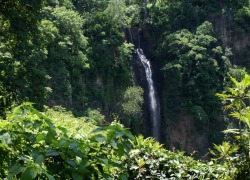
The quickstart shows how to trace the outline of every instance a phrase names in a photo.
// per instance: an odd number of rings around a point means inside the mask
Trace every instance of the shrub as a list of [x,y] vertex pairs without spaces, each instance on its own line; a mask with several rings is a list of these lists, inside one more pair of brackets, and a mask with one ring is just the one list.
[[[51,117],[57,113],[53,110],[50,110],[46,113],[42,113],[33,108],[31,103],[26,103],[17,107],[8,115],[7,120],[0,120],[0,178],[15,179],[50,179],[48,180],[58,179],[147,179],[230,179],[234,176],[235,168],[229,167],[226,163],[218,164],[211,162],[207,163],[195,160],[191,157],[184,156],[182,152],[175,153],[164,149],[161,145],[152,138],[145,139],[141,136],[135,137],[119,123],[113,122],[110,126],[98,127],[93,131],[95,126],[90,123],[85,121],[84,118],[80,119],[75,118],[68,113],[61,111],[57,120],[52,120]],[[90,132],[85,134],[82,132]]]

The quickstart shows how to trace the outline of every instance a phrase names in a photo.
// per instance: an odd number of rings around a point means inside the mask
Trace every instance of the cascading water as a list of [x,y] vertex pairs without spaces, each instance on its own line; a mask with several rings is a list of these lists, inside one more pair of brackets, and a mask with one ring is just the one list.
[[[152,71],[151,67],[150,62],[146,57],[142,49],[146,49],[145,46],[146,44],[144,40],[143,42],[143,32],[141,28],[140,28],[137,33],[137,37],[138,38],[134,37],[136,41],[137,40],[138,44],[135,44],[133,40],[133,33],[131,33],[131,28],[126,28],[126,31],[125,31],[128,42],[132,43],[137,47],[138,47],[136,50],[137,56],[141,64],[143,65],[143,69],[138,69],[139,71],[145,71],[146,78],[148,89],[148,93],[146,94],[148,101],[148,105],[151,123],[151,127],[153,136],[157,141],[160,141],[160,127],[161,123],[160,106],[159,99],[158,101],[155,85],[154,87],[154,82],[152,78]],[[142,27],[146,24],[146,20],[148,15],[147,8],[147,0],[144,0],[144,19],[143,17]],[[137,68],[140,68],[142,66],[137,66]],[[134,70],[137,71],[137,69]]]
[[150,110],[150,114],[153,132],[153,136],[156,140],[160,141],[160,105],[157,97],[155,88],[154,83],[152,77],[152,71],[151,67],[150,62],[146,57],[144,54],[142,49],[138,48],[136,51],[137,55],[143,66],[145,71],[148,88],[149,106]]

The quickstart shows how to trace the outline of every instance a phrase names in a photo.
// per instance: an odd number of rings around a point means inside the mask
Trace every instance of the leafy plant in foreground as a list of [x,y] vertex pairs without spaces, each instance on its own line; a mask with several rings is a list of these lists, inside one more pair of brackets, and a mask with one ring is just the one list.
[[212,161],[205,163],[201,161],[194,160],[192,157],[184,156],[184,152],[176,152],[178,153],[171,152],[165,149],[157,142],[153,138],[149,138],[145,139],[139,135],[133,143],[133,149],[131,150],[130,157],[126,162],[130,178],[135,179],[171,179],[169,180],[182,179],[233,179],[235,168],[231,167],[231,170],[229,170],[230,167],[225,163],[217,164]]
[[234,141],[237,145],[239,150],[234,159],[236,160],[235,164],[239,170],[238,179],[246,178],[250,178],[250,105],[249,107],[250,99],[250,76],[246,73],[242,79],[238,81],[234,78],[230,76],[230,78],[233,84],[233,87],[229,87],[225,93],[221,94],[217,94],[221,99],[227,102],[224,108],[226,110],[230,110],[230,117],[238,120],[238,128],[225,130],[224,133],[230,134],[234,136],[235,140]]
[[[6,120],[0,120],[0,133],[1,137],[0,148],[0,154],[1,178],[14,179],[12,178],[23,179],[45,178],[50,179],[99,179],[102,177],[111,177],[118,173],[116,169],[122,169],[121,157],[129,153],[131,146],[128,140],[133,138],[132,134],[119,125],[115,123],[110,126],[96,129],[90,136],[84,135],[81,130],[73,126],[74,130],[70,129],[70,125],[66,120],[65,124],[58,125],[59,121],[54,121],[44,114],[34,109],[29,102],[17,107],[16,107]],[[78,122],[78,126],[81,124],[86,124],[82,118]],[[90,128],[90,126],[84,128]]]
[[124,180],[129,179],[225,179],[232,179],[235,172],[235,168],[229,166],[225,163],[217,164],[212,161],[208,163],[197,161],[190,157],[184,156],[182,152],[174,153],[166,150],[157,142],[152,138],[145,139],[141,136],[135,137],[126,129],[120,124],[115,121],[110,126],[98,127],[86,121],[87,117],[79,118],[74,118],[72,115],[61,110],[59,114],[54,110],[48,110],[44,113],[38,111],[32,107],[32,103],[26,103],[17,107],[7,116],[7,120],[0,120],[0,178],[7,179],[47,179],[51,180],[56,179],[120,179]]

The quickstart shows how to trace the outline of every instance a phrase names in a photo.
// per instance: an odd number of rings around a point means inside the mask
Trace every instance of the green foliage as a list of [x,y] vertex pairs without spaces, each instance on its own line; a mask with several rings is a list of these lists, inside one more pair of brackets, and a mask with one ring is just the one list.
[[64,7],[44,7],[42,13],[44,18],[41,22],[40,28],[42,32],[45,43],[46,42],[48,53],[46,61],[44,63],[48,73],[51,77],[49,82],[52,93],[50,97],[50,101],[55,101],[59,104],[65,107],[72,107],[78,109],[83,108],[78,101],[85,99],[85,94],[81,91],[83,91],[83,85],[81,85],[82,71],[89,68],[88,59],[86,55],[87,45],[87,39],[82,33],[83,20],[79,14],[75,11]]
[[[205,20],[205,16],[204,9],[205,6],[204,2],[197,2],[180,0],[172,1],[163,1],[157,0],[154,5],[150,9],[150,15],[149,22],[157,32],[161,32],[160,36],[162,34],[173,32],[174,32],[181,29],[193,29],[199,25],[199,24]],[[214,3],[209,3],[212,4]]]
[[45,3],[46,6],[50,6],[54,7],[63,6],[67,8],[68,9],[74,9],[74,8],[73,4],[71,0],[46,0]]
[[122,106],[123,112],[129,116],[132,116],[136,118],[140,117],[141,113],[141,106],[143,102],[143,89],[140,87],[128,87],[124,93]]
[[[123,26],[131,24],[134,21],[138,21],[139,13],[140,9],[138,3],[140,2],[119,0],[120,1],[105,1],[93,0],[89,1],[53,0],[30,2],[23,0],[16,0],[12,1],[4,1],[1,6],[0,13],[0,67],[1,71],[0,82],[0,102],[1,114],[4,115],[4,111],[10,109],[13,103],[20,103],[28,100],[36,103],[36,107],[42,109],[44,104],[51,106],[59,105],[73,110],[74,114],[81,115],[90,107],[96,106],[91,103],[98,101],[103,106],[97,106],[102,109],[112,108],[116,101],[120,101],[120,95],[127,87],[132,85],[133,80],[131,63],[132,57],[132,45],[125,42],[123,30]],[[101,76],[103,80],[103,87],[95,86],[93,82]],[[109,92],[112,92],[112,98]]]
[[133,44],[124,42],[126,43],[124,43],[118,47],[117,48],[117,55],[115,59],[115,64],[113,65],[114,73],[115,78],[117,83],[118,84],[124,88],[129,86],[133,80],[132,69],[132,58],[133,60],[132,54],[133,48]]
[[139,135],[133,143],[134,147],[131,151],[130,156],[126,163],[129,170],[129,177],[133,179],[147,179],[145,178],[154,179],[232,179],[235,169],[233,168],[231,172],[227,170],[227,165],[225,164],[222,165],[216,164],[211,161],[206,164],[200,161],[196,161],[191,157],[184,156],[182,152],[174,153],[163,149],[161,145],[157,142],[156,142],[151,138],[143,139],[143,137]]
[[[221,47],[217,45],[217,40],[214,36],[212,26],[212,24],[206,21],[196,29],[196,33],[192,33],[186,29],[178,31],[167,36],[165,41],[162,44],[160,50],[160,56],[168,61],[163,68],[167,78],[171,76],[171,82],[176,88],[181,89],[181,96],[183,96],[183,106],[189,109],[193,112],[193,116],[202,121],[212,120],[216,118],[219,106],[219,100],[214,96],[217,91],[221,89],[225,72],[227,72],[227,60],[222,58],[223,53]],[[213,113],[211,113],[210,109],[214,109]],[[169,52],[167,54],[163,52]]]
[[125,22],[127,26],[132,26],[139,25],[141,22],[140,15],[141,9],[139,5],[140,4],[132,3],[128,3],[128,6],[127,4],[125,12],[126,16],[126,22]]
[[205,123],[209,121],[208,115],[203,109],[201,106],[193,106],[191,109],[191,113],[194,119],[200,121],[200,122],[204,122]]
[[[83,137],[88,136],[96,127],[97,116],[99,119],[97,120],[101,121],[105,119],[104,118],[96,109],[97,112],[90,110],[89,111],[88,116],[84,117],[75,118],[72,112],[68,111],[64,108],[59,106],[55,106],[51,109],[52,108],[46,108],[45,115],[49,117],[53,123],[59,126],[63,126],[67,129],[67,133],[71,136],[71,135]],[[79,127],[79,122],[82,125],[80,126]]]
[[29,32],[34,32],[35,28],[36,28],[36,24],[39,14],[40,9],[44,6],[43,5],[44,0],[31,1],[23,0],[4,0],[6,1],[1,1],[0,16],[6,18],[10,24],[10,29],[11,33],[15,34],[19,40],[23,39],[24,40],[23,38],[27,37]]
[[[225,109],[233,109],[233,113],[238,113],[243,110],[244,111],[247,106],[246,102],[249,97],[248,90],[249,92],[250,82],[250,76],[247,74],[245,74],[243,79],[239,82],[234,78],[231,76],[229,76],[232,83],[233,83],[233,87],[232,88],[230,87],[227,88],[227,93],[223,94],[217,94],[217,96],[218,96],[222,99],[230,102],[230,104],[226,106],[225,105]],[[238,116],[237,118],[239,118]]]
[[104,115],[101,114],[99,110],[95,110],[94,108],[94,110],[90,109],[89,108],[87,112],[88,114],[88,121],[92,122],[93,124],[100,125],[104,123],[105,122],[105,118]]
[[235,137],[234,141],[238,146],[238,155],[232,157],[236,157],[235,166],[239,169],[239,173],[238,177],[244,179],[250,177],[250,155],[249,157],[250,149],[250,110],[249,106],[250,94],[249,87],[250,89],[250,76],[246,73],[242,79],[238,82],[233,76],[229,76],[233,84],[232,86],[227,88],[223,94],[217,94],[221,99],[227,103],[224,108],[226,110],[230,110],[230,117],[239,120],[238,128],[225,130],[224,133],[231,134]]
[[230,77],[231,76],[232,77],[233,77],[238,81],[239,81],[244,78],[244,77],[246,73],[246,69],[235,65],[233,66],[231,67],[233,68],[229,68],[229,70],[228,74],[231,75],[229,76],[226,77],[227,78],[226,82],[226,84],[227,82],[226,87],[230,87],[233,86],[233,82],[230,79]]
[[140,121],[142,114],[143,93],[143,89],[140,87],[128,87],[125,91],[122,97],[121,105],[120,109],[121,113],[121,122],[126,125],[126,126],[131,128],[131,130],[134,134],[138,134],[140,131],[140,125],[141,125]]
[[48,94],[46,83],[48,79],[46,72],[41,64],[46,57],[46,51],[44,48],[44,43],[39,40],[40,33],[37,28],[37,25],[39,21],[39,12],[42,7],[42,1],[30,2],[23,0],[17,0],[13,1],[7,1],[1,2],[0,17],[0,59],[1,73],[0,80],[1,88],[0,93],[6,101],[7,103],[1,102],[1,108],[9,108],[12,102],[18,102],[28,99],[43,104],[45,98]]
[[[89,45],[91,48],[89,52],[90,68],[88,72],[89,81],[87,83],[87,90],[89,93],[89,97],[91,97],[90,106],[91,106],[93,102],[97,102],[98,106],[97,107],[101,109],[112,109],[114,105],[121,100],[121,94],[127,87],[132,85],[133,81],[132,70],[132,53],[133,45],[125,42],[124,32],[122,31],[121,24],[113,21],[108,11],[112,11],[112,13],[118,13],[119,17],[121,12],[117,12],[117,8],[123,8],[121,7],[107,7],[108,3],[104,3],[103,6],[99,6],[97,2],[95,2],[97,7],[90,11],[85,13],[84,33],[89,39]],[[113,112],[106,112],[111,114]],[[120,3],[124,4],[122,1]]]
[[76,109],[83,109],[83,105],[82,101],[86,99],[84,92],[84,86],[82,83],[82,71],[89,67],[87,55],[87,40],[82,34],[83,19],[73,8],[72,0],[52,1],[45,1],[28,2],[21,0],[6,1],[2,4],[0,12],[0,60],[1,72],[0,81],[1,87],[0,93],[3,98],[0,103],[2,111],[9,109],[12,103],[20,103],[27,100],[37,103],[36,104],[41,110],[50,94],[50,104],[59,104],[68,107],[72,107]]
[[230,162],[232,159],[231,157],[233,153],[237,152],[239,148],[237,146],[233,145],[232,145],[228,142],[223,142],[222,145],[218,145],[214,144],[214,149],[217,151],[210,150],[210,153],[215,156],[217,156],[217,159],[221,159],[226,160],[230,163]]
[[250,31],[250,27],[247,22],[249,22],[250,18],[250,8],[249,6],[245,6],[242,8],[237,10],[237,11],[234,16],[234,21],[236,28],[237,31],[242,32],[248,32]]
[[120,25],[124,25],[126,20],[125,14],[125,10],[126,8],[124,0],[110,0],[108,4],[108,6],[106,10],[104,12],[108,17],[109,19],[113,21],[113,23],[118,23]]
[[[7,179],[18,178],[22,179],[49,178],[47,179],[62,178],[74,179],[78,177],[90,179],[94,178],[98,179],[102,177],[108,178],[115,174],[118,174],[117,168],[122,167],[121,161],[121,157],[126,155],[130,151],[131,147],[129,141],[134,138],[130,133],[117,123],[115,123],[110,126],[96,129],[93,133],[89,133],[96,127],[92,123],[88,123],[84,118],[78,119],[74,118],[69,114],[62,111],[58,112],[51,110],[47,111],[48,116],[34,109],[29,102],[23,105],[15,108],[12,113],[8,116],[7,120],[0,120],[0,127],[1,141],[0,145],[1,157],[0,163],[1,167],[1,178],[9,177]],[[56,119],[49,118],[56,116]]]
[[162,148],[162,146],[151,138],[145,139],[141,136],[136,138],[119,123],[114,122],[109,126],[99,127],[94,130],[95,126],[89,122],[84,118],[77,119],[63,109],[58,108],[59,111],[48,109],[46,113],[42,113],[33,108],[30,103],[26,103],[15,108],[8,116],[7,120],[0,120],[0,167],[0,177],[4,179],[86,179],[142,179],[146,178],[155,179],[165,178],[172,179],[186,179],[190,178],[203,179],[229,179],[233,178],[235,170],[225,164],[216,164],[212,162],[207,163],[196,161],[190,157],[183,156],[183,153],[176,153],[170,152]]

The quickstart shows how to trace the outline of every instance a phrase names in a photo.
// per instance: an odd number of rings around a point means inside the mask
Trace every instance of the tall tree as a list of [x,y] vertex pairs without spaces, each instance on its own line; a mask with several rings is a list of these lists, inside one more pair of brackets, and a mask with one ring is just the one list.
[[[219,102],[214,94],[222,88],[224,76],[227,71],[227,64],[231,64],[222,58],[223,54],[222,48],[217,45],[217,40],[214,36],[212,26],[210,22],[205,22],[197,28],[195,33],[191,33],[190,31],[184,29],[171,34],[166,37],[166,41],[162,44],[160,52],[162,52],[161,56],[166,58],[168,62],[163,68],[166,73],[172,77],[174,72],[175,76],[171,81],[173,83],[181,90],[181,95],[184,101],[182,104],[189,108],[196,118],[205,121],[211,119],[216,119],[219,106]],[[214,113],[210,112],[212,108]],[[164,51],[169,53],[167,55]]]
[[[39,30],[36,28],[39,21],[39,12],[43,5],[43,1],[41,0],[36,1],[16,0],[7,0],[5,1],[0,1],[1,5],[0,12],[0,61],[1,70],[0,83],[1,88],[0,93],[2,97],[1,100],[1,108],[9,107],[13,101],[17,102],[29,98],[30,100],[38,102],[43,99],[46,93],[45,83],[46,79],[45,73],[42,68],[38,68],[38,67],[45,56],[45,52],[43,50],[43,44],[36,40],[39,36]],[[36,84],[31,85],[31,79],[35,81],[36,76],[43,87],[39,88]]]
[[89,67],[88,63],[87,52],[87,47],[88,45],[87,40],[82,31],[83,21],[82,17],[78,13],[72,9],[68,9],[65,7],[53,7],[49,6],[44,8],[42,12],[43,18],[41,22],[41,29],[43,33],[44,38],[47,42],[47,47],[48,53],[46,61],[44,64],[51,78],[49,82],[50,87],[53,91],[50,97],[50,105],[54,105],[59,104],[69,108],[76,106],[81,106],[85,99],[83,91],[84,91],[84,85],[83,80],[82,73],[85,69]]

